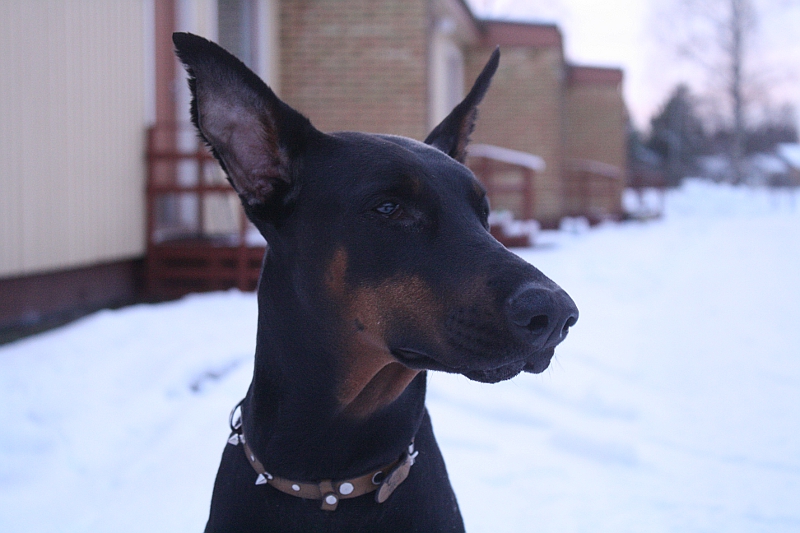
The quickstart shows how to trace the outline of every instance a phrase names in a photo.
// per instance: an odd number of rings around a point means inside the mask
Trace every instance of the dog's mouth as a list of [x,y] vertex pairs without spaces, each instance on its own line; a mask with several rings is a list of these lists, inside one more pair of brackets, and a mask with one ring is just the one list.
[[391,354],[401,363],[410,368],[417,370],[437,370],[447,372],[457,372],[429,356],[425,353],[414,349],[406,348],[396,348],[391,350]]
[[524,360],[511,362],[492,369],[484,370],[475,370],[467,372],[461,372],[467,377],[475,381],[486,383],[495,383],[513,378],[522,372],[525,372],[537,374],[543,372],[549,365],[556,348],[550,348],[550,349],[535,353],[530,357]]
[[391,351],[392,355],[404,365],[417,370],[436,370],[451,373],[459,373],[474,381],[485,383],[495,383],[513,378],[522,372],[527,372],[537,374],[542,372],[548,367],[556,349],[551,348],[535,353],[524,359],[505,363],[496,367],[485,369],[471,369],[464,367],[453,367],[443,364],[425,353],[417,350],[406,348],[398,348]]

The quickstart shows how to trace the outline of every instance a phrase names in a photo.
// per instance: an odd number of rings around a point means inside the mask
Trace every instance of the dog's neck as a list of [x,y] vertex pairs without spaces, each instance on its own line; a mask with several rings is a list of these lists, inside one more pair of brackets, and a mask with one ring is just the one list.
[[302,305],[280,273],[285,270],[265,268],[260,282],[258,298],[259,314],[254,376],[243,406],[243,418],[249,444],[268,470],[276,475],[302,480],[335,479],[357,475],[396,459],[414,438],[424,413],[426,375],[395,362],[388,353],[385,360],[378,357],[370,364],[352,365],[343,349],[344,343],[333,341],[326,324],[315,323],[299,310]]

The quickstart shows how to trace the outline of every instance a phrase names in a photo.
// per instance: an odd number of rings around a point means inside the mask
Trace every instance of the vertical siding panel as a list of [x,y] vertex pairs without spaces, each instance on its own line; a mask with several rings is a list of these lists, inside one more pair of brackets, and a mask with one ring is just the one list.
[[[20,97],[19,87],[9,75],[1,74],[0,80],[0,268],[8,265],[9,269],[21,265],[21,216],[20,208],[22,195],[21,182],[18,178],[21,173],[21,153],[2,147],[10,145],[10,140],[15,133],[13,126],[18,122],[18,107],[12,106],[10,102],[18,101]],[[18,55],[15,51],[15,36],[10,32],[0,31],[0,73],[18,72]],[[12,4],[3,1],[0,5],[0,20],[5,20],[12,24],[18,22],[13,16]]]
[[0,0],[0,149],[0,278],[141,256],[144,248],[144,149],[143,0],[60,0],[27,2]]

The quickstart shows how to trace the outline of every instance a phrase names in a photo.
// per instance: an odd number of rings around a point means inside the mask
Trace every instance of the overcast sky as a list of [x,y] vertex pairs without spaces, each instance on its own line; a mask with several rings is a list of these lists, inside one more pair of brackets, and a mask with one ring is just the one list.
[[[711,103],[722,101],[714,92],[714,83],[697,64],[677,56],[675,37],[682,29],[676,6],[680,0],[467,0],[478,16],[483,17],[558,23],[563,33],[567,58],[572,63],[619,67],[625,71],[624,90],[626,102],[637,127],[646,129],[650,118],[665,101],[675,85],[682,81],[688,83],[695,93]],[[800,115],[800,0],[754,0],[759,10],[758,24],[754,35],[749,67],[757,74],[758,107],[763,107],[762,101],[775,107],[784,102],[791,102]]]

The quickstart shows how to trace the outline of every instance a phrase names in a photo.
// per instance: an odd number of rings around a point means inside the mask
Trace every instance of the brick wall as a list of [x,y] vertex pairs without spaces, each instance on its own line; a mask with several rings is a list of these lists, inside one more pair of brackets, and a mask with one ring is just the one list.
[[[589,67],[570,67],[566,92],[566,167],[572,167],[577,162],[586,160],[597,161],[614,167],[619,170],[619,178],[615,183],[614,192],[605,194],[596,207],[612,213],[620,212],[620,200],[623,187],[626,165],[626,120],[627,114],[621,91],[622,75],[621,70]],[[568,195],[566,200],[569,210],[576,210],[576,199]]]
[[546,226],[557,224],[562,212],[563,194],[562,180],[563,138],[563,96],[564,62],[560,33],[552,26],[523,25],[504,23],[489,23],[482,45],[470,48],[466,56],[466,86],[470,87],[497,43],[501,45],[501,61],[490,90],[480,108],[477,127],[472,137],[474,142],[491,144],[535,154],[543,158],[547,166],[544,171],[537,173],[534,183],[533,216]]
[[[286,0],[281,2],[281,98],[307,116],[322,131],[351,130],[390,133],[423,139],[429,130],[429,42],[438,4],[423,0]],[[620,90],[621,70],[566,66],[561,33],[554,25],[481,21],[479,43],[463,44],[465,88],[469,89],[496,45],[501,46],[501,63],[490,90],[482,104],[473,142],[491,144],[535,154],[543,158],[548,168],[538,173],[534,182],[532,214],[545,226],[553,226],[577,208],[576,189],[570,185],[570,162],[576,159],[590,159],[625,169],[625,109]],[[620,194],[612,193],[601,208],[618,212]]]
[[427,134],[427,70],[428,0],[286,0],[281,3],[281,98],[310,118],[321,131],[352,130],[397,134],[422,140]]

